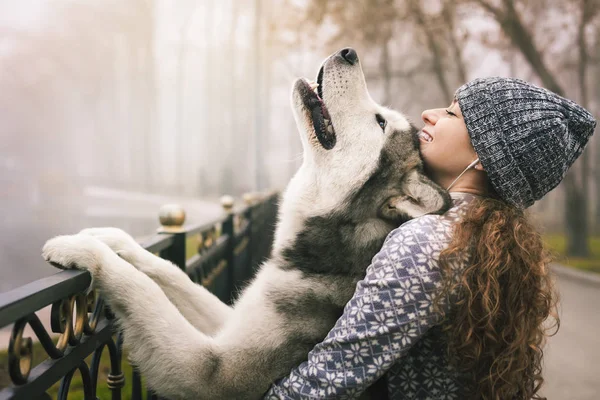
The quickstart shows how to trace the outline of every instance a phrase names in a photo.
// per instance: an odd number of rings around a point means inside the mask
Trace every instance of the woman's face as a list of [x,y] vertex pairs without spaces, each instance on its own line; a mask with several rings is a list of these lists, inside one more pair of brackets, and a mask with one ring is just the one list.
[[455,99],[450,107],[425,110],[422,114],[422,118],[425,124],[423,130],[419,133],[420,147],[426,170],[432,179],[442,185],[454,179],[473,161],[478,157],[471,143],[470,138],[458,103]]

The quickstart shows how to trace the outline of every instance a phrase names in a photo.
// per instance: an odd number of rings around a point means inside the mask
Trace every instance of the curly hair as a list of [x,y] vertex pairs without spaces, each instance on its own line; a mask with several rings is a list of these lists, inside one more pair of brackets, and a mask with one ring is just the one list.
[[[555,335],[560,325],[557,308],[559,298],[549,266],[551,258],[542,241],[541,236],[529,220],[524,211],[492,197],[473,199],[461,221],[455,225],[451,244],[439,254],[440,267],[443,279],[439,294],[434,301],[434,308],[443,315],[442,327],[448,341],[447,355],[464,382],[470,399],[546,399],[537,393],[544,381],[542,374],[543,347],[547,336]],[[455,300],[455,306],[446,316],[440,306],[443,298]],[[456,268],[456,260],[466,261],[463,268]],[[555,326],[554,334],[547,334]],[[548,326],[543,325],[548,321],[554,322]]]

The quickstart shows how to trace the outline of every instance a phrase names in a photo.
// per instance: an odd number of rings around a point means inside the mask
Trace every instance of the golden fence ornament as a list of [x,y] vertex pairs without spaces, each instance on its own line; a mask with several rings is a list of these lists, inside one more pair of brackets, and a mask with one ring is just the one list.
[[52,332],[61,334],[59,337],[56,347],[62,354],[65,351],[69,343],[73,328],[72,321],[72,314],[71,299],[62,299],[52,305],[51,314],[51,326]]
[[205,249],[206,249],[210,248],[213,244],[214,243],[213,236],[215,235],[213,231],[211,230],[206,232],[206,236],[204,240],[203,247]]
[[100,299],[96,290],[92,290],[85,296],[86,312],[86,318],[84,326],[84,333],[89,335],[95,332],[97,325],[99,319],[102,313],[102,303]]
[[87,296],[84,294],[79,294],[72,297],[70,302],[71,308],[71,312],[74,313],[75,317],[73,328],[72,340],[70,341],[70,345],[77,345],[80,341],[83,335],[86,326],[88,321],[88,307]]
[[204,237],[202,233],[198,233],[197,236],[197,253],[199,254],[203,251],[204,247]]
[[[89,335],[94,333],[102,310],[97,305],[97,294],[93,291],[88,294],[77,294],[58,301],[52,304],[50,319],[50,326],[53,333],[61,333],[55,345],[35,314],[30,315],[19,320],[13,325],[8,349],[9,367],[9,375],[15,384],[21,385],[26,383],[32,367],[32,337],[23,337],[25,328],[29,324],[40,341],[49,357],[55,360],[63,357],[69,345],[74,346],[80,343],[84,333]],[[93,314],[91,319],[88,314],[91,309]]]
[[197,239],[198,243],[197,246],[197,250],[198,254],[199,254],[209,249],[216,244],[218,239],[221,235],[220,227],[215,225],[211,228],[201,233],[197,233]]
[[234,250],[234,254],[237,256],[242,253],[249,243],[249,239],[246,237],[244,237],[240,243],[236,246]]
[[225,260],[221,260],[215,268],[210,271],[207,275],[207,276],[202,278],[201,281],[202,286],[206,286],[204,287],[210,286],[213,284],[215,279],[226,269],[227,265],[227,261]]
[[228,213],[232,213],[235,204],[235,200],[232,196],[228,195],[225,195],[220,198],[220,202],[224,210]]
[[21,319],[14,324],[11,334],[8,351],[9,369],[9,374],[12,381],[16,384],[23,384],[27,382],[32,366],[33,351],[32,350],[32,341],[31,337],[23,337],[24,330],[27,323],[26,319]]
[[254,202],[256,198],[255,194],[250,192],[242,194],[242,198],[243,200],[246,205],[251,206]]
[[120,374],[112,375],[113,374],[108,374],[107,379],[107,385],[109,389],[113,390],[118,389],[124,387],[125,383],[125,377],[123,373],[121,372]]
[[175,204],[166,204],[160,208],[159,213],[159,220],[162,228],[159,228],[159,232],[174,233],[178,233],[183,232],[183,225],[185,221],[186,215],[185,211],[181,205]]

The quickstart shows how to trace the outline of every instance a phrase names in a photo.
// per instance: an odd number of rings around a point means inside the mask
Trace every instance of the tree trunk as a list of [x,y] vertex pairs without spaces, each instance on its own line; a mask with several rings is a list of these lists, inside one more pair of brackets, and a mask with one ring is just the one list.
[[[584,151],[581,157],[581,161],[575,167],[580,170],[580,188],[578,201],[579,205],[585,212],[577,214],[576,218],[581,218],[579,227],[581,234],[585,239],[584,244],[578,243],[568,242],[567,253],[586,257],[590,255],[587,239],[589,235],[589,230],[587,214],[588,214],[589,188],[589,177],[588,152]],[[581,18],[578,30],[578,48],[579,52],[578,75],[580,94],[580,102],[583,107],[588,108],[588,92],[586,83],[588,58],[587,51],[587,45],[585,35],[585,29],[589,20],[587,19],[586,12],[588,0],[584,0],[581,12]]]
[[412,0],[410,4],[412,12],[415,18],[416,22],[425,34],[427,45],[432,56],[433,69],[440,88],[448,103],[452,102],[452,92],[449,87],[447,82],[444,65],[443,64],[443,57],[434,34],[425,20],[425,17],[422,11],[420,2],[418,1]]
[[455,23],[455,4],[451,1],[445,1],[442,10],[442,15],[446,22],[449,36],[449,43],[454,59],[454,61],[457,67],[457,74],[459,82],[462,84],[467,82],[467,77],[465,65],[462,56],[462,52],[459,43],[461,42],[455,35],[456,31],[454,21]]
[[547,88],[552,91],[564,97],[564,91],[554,76],[547,68],[540,53],[533,42],[531,35],[526,29],[522,23],[514,6],[513,0],[503,0],[507,11],[497,16],[498,21],[503,30],[511,40],[511,41],[520,51]]

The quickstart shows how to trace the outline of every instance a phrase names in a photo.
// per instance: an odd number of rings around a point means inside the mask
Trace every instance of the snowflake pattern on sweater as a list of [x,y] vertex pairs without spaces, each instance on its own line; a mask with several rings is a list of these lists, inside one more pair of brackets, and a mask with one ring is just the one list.
[[[373,258],[364,278],[358,283],[355,294],[345,307],[343,314],[323,341],[315,346],[308,356],[308,360],[292,370],[288,376],[277,381],[265,395],[264,399],[354,399],[360,397],[383,375],[388,398],[401,400],[452,400],[461,398],[458,376],[448,364],[445,354],[445,343],[439,324],[439,316],[433,313],[434,292],[442,285],[438,262],[440,252],[449,245],[453,226],[464,214],[474,194],[452,192],[453,207],[443,215],[426,215],[409,221],[394,230],[387,236],[381,249]],[[468,257],[464,255],[451,263],[453,270],[462,269]],[[451,308],[452,300],[441,303],[447,312]]]

